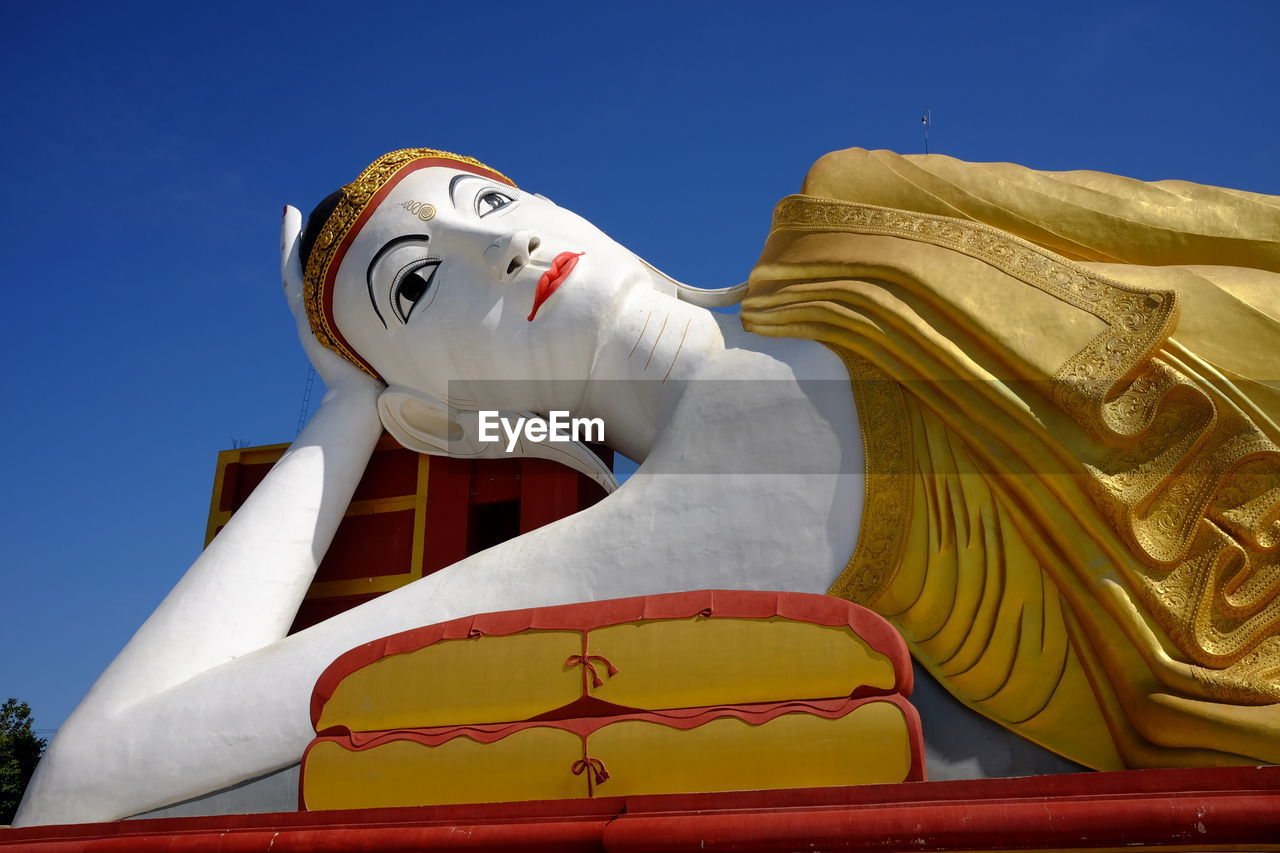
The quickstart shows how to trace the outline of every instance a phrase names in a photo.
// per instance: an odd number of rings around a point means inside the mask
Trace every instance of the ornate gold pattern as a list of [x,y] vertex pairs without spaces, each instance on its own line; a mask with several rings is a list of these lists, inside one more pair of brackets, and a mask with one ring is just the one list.
[[[1196,381],[1161,357],[1160,349],[1177,324],[1178,302],[1176,293],[1140,289],[1119,283],[1017,237],[979,223],[836,200],[790,196],[777,205],[773,229],[840,231],[903,237],[965,253],[1101,319],[1108,327],[1062,365],[1052,378],[1052,400],[1101,443],[1114,449],[1095,464],[1085,464],[1095,502],[1148,568],[1138,580],[1139,592],[1182,653],[1202,666],[1221,670],[1256,650],[1280,625],[1280,449],[1251,421],[1205,383]],[[885,573],[856,555],[831,591],[860,601]],[[887,541],[904,516],[865,513],[860,534],[876,542]],[[1273,673],[1271,682],[1235,695],[1235,701],[1258,701],[1258,690],[1280,696],[1274,677],[1280,660],[1267,660],[1258,668]],[[1205,673],[1202,678],[1229,692],[1236,680]],[[873,573],[864,581],[856,577],[861,570]]]
[[867,360],[838,348],[833,348],[845,364],[850,376],[861,428],[865,477],[862,518],[855,550],[841,574],[828,590],[830,594],[868,607],[890,585],[900,563],[907,530],[902,522],[909,514],[911,505],[912,431],[901,387]]
[[317,236],[305,269],[303,296],[312,332],[321,344],[359,367],[369,375],[379,378],[369,365],[346,346],[325,309],[325,287],[330,269],[345,239],[377,193],[402,170],[419,159],[443,159],[486,170],[515,185],[505,176],[473,158],[432,149],[412,148],[394,151],[380,157],[362,171],[356,179],[342,188],[340,200]]
[[774,230],[830,230],[903,237],[962,252],[1040,289],[1106,322],[1109,328],[1063,365],[1054,378],[1054,401],[1088,427],[1116,427],[1097,412],[1106,397],[1136,359],[1150,355],[1175,327],[1177,316],[1177,294],[1130,287],[1100,275],[1025,240],[981,223],[830,199],[793,195],[782,200],[774,211]]

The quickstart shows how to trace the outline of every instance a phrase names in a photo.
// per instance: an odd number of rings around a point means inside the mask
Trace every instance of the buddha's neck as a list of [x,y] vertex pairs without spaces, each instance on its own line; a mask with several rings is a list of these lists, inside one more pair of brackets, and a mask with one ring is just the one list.
[[647,456],[668,413],[672,410],[683,389],[683,381],[695,375],[705,360],[725,348],[723,335],[714,314],[654,290],[632,292],[603,348],[597,354],[582,409],[590,416],[604,419],[606,438],[611,447],[640,462]]

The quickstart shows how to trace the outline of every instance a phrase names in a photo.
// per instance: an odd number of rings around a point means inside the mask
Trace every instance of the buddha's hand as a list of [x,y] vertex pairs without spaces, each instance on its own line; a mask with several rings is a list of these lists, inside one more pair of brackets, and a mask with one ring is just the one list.
[[302,219],[300,211],[292,206],[285,206],[281,236],[281,275],[286,298],[295,320],[298,336],[310,361],[329,390],[326,401],[333,396],[345,396],[347,392],[360,392],[359,397],[370,391],[376,393],[382,391],[382,383],[336,353],[322,346],[312,333],[303,297],[303,271],[300,258]]

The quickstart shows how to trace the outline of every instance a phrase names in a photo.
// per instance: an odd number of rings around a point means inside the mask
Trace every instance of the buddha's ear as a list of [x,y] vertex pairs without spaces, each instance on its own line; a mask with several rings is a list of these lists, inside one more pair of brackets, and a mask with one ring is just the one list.
[[400,386],[389,386],[378,398],[378,412],[384,427],[402,446],[420,453],[435,455],[460,455],[461,447],[451,449],[452,445],[464,439],[464,432],[450,408],[437,398]]
[[[591,478],[609,493],[619,486],[612,472],[599,457],[581,442],[573,441],[541,442],[517,441],[518,451],[506,452],[507,438],[500,430],[498,441],[480,441],[478,412],[453,408],[437,398],[402,386],[390,386],[379,396],[378,409],[383,426],[402,446],[420,453],[464,459],[527,457],[548,459],[568,466]],[[501,411],[497,415],[512,425],[519,419],[542,419],[534,413]]]

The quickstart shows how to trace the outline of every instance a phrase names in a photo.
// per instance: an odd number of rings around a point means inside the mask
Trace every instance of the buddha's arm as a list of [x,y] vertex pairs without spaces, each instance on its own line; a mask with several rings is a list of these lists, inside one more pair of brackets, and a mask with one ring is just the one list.
[[[186,732],[190,721],[174,712],[173,696],[208,672],[284,638],[361,477],[382,428],[375,407],[381,384],[321,361],[321,374],[331,389],[299,437],[115,659],[59,731],[28,792],[18,816],[19,823],[45,822],[48,808],[57,812],[51,819],[64,819],[60,804],[77,776],[104,777],[104,744],[118,734],[134,730],[133,758],[146,751],[146,742],[165,727],[144,722],[150,708],[168,708],[167,727]],[[245,686],[223,684],[223,698],[242,692]],[[189,714],[199,715],[203,708],[186,707]],[[300,293],[286,292],[291,301],[300,300]]]
[[376,390],[356,387],[332,392],[303,432],[223,530],[213,540],[98,681],[83,704],[95,706],[92,713],[115,710],[165,690],[219,664],[284,638],[358,483],[381,429],[376,412]]
[[110,714],[91,713],[67,724],[42,764],[17,820],[21,824],[112,820],[213,791],[295,764],[314,733],[308,715],[310,693],[321,671],[342,652],[381,636],[474,613],[701,588],[787,589],[822,593],[838,571],[830,544],[813,537],[781,536],[816,515],[832,513],[829,505],[840,484],[836,476],[738,476],[728,489],[762,496],[752,512],[720,512],[715,503],[725,495],[724,477],[666,473],[626,484],[610,498],[585,511],[485,551],[320,624],[212,668]]
[[[238,768],[272,767],[244,761],[243,748],[258,751],[277,743],[282,725],[292,733],[305,724],[306,686],[283,687],[295,669],[280,646],[360,478],[381,429],[375,410],[376,389],[347,388],[331,393],[301,435],[117,657],[62,727],[41,763],[16,818],[17,825],[119,818],[146,809],[165,793],[207,776],[231,785]],[[271,704],[253,694],[281,690],[297,703],[293,714],[265,715],[250,709]],[[262,680],[243,676],[247,660],[259,661],[252,669],[271,673]],[[240,718],[248,734],[238,734],[234,721]],[[285,741],[296,747],[296,736]]]
[[282,276],[303,344],[329,389],[316,415],[222,531],[214,539],[97,682],[83,704],[96,714],[108,713],[165,690],[211,668],[284,637],[341,520],[381,431],[375,405],[382,386],[314,344],[301,307],[301,276],[295,272],[300,214],[288,207],[282,237]]

